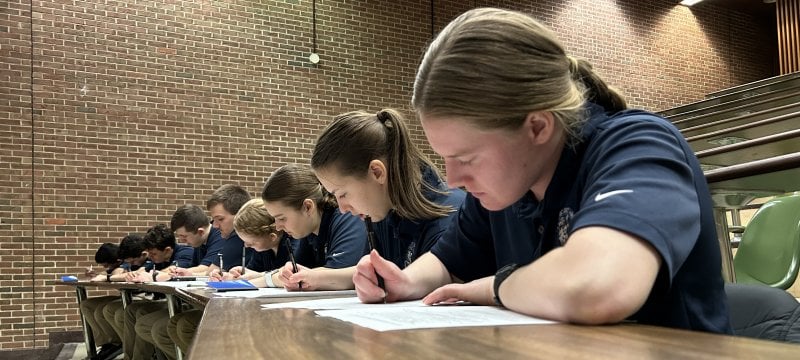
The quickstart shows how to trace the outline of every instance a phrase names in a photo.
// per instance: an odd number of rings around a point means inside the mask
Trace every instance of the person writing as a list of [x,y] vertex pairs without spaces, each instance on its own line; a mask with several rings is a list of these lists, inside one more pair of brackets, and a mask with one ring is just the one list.
[[261,198],[250,200],[242,206],[235,216],[233,223],[235,231],[243,241],[245,246],[255,251],[245,268],[238,266],[231,268],[227,273],[212,272],[212,278],[218,281],[240,279],[250,280],[255,285],[259,287],[266,287],[265,272],[281,267],[289,261],[289,247],[284,243],[290,239],[284,237],[284,232],[276,229],[273,218],[264,207],[264,203]]
[[[453,224],[431,250],[402,271],[373,252],[359,262],[353,279],[359,298],[365,302],[393,301],[422,298],[426,304],[457,300],[481,304],[497,304],[523,314],[579,324],[606,324],[628,320],[646,324],[731,334],[709,191],[698,161],[678,130],[664,119],[643,111],[627,109],[625,100],[595,73],[587,62],[568,56],[553,34],[533,18],[518,12],[487,8],[470,10],[452,21],[429,46],[416,74],[412,104],[419,116],[429,144],[444,158],[449,184],[464,187],[469,193]],[[384,278],[386,291],[377,286],[376,273]]]
[[324,191],[317,178],[309,167],[305,165],[289,164],[275,170],[267,180],[262,191],[262,199],[267,212],[275,219],[275,229],[285,232],[290,238],[283,242],[295,240],[296,248],[292,247],[296,261],[286,262],[283,267],[269,273],[264,277],[267,287],[283,287],[289,290],[326,290],[343,288],[330,279],[318,280],[308,277],[290,279],[294,273],[314,273],[318,267],[334,272],[340,272],[353,267],[365,253],[366,239],[366,231],[358,218],[338,211],[338,205],[332,195]]
[[[374,113],[355,111],[341,114],[320,134],[312,154],[311,165],[325,189],[335,195],[341,212],[348,212],[363,219],[369,218],[373,222],[375,245],[377,252],[400,268],[404,268],[431,248],[452,221],[457,209],[465,199],[465,192],[459,189],[449,189],[433,164],[413,143],[402,115],[393,109],[385,109]],[[336,284],[327,289],[353,289],[352,276],[356,269],[350,268],[336,272],[323,269],[308,273],[302,271],[291,276],[290,281],[304,281],[310,284],[319,283]]]

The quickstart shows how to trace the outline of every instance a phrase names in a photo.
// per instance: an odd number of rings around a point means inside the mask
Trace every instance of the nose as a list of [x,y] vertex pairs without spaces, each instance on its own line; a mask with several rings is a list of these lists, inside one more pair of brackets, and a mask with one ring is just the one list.
[[447,185],[452,188],[458,187],[465,186],[462,172],[460,166],[456,165],[454,160],[445,160],[446,177]]
[[338,203],[340,212],[344,214],[348,212],[349,212],[353,213],[353,208],[349,203],[348,201],[342,199],[338,199]]

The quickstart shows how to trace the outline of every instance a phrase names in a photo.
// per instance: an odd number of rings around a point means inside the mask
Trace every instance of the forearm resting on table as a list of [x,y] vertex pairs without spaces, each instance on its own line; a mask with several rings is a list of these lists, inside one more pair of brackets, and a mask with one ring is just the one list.
[[641,239],[613,229],[600,227],[591,227],[578,230],[571,235],[565,246],[553,250],[534,262],[515,271],[500,287],[500,298],[507,309],[533,316],[562,321],[586,324],[617,323],[635,313],[645,302],[653,286],[661,264],[661,258],[653,247]]
[[422,298],[434,290],[444,285],[454,282],[449,272],[442,262],[433,254],[429,252],[422,255],[403,270],[410,280],[410,286],[403,299],[409,300]]
[[319,286],[316,290],[347,290],[354,289],[353,276],[356,270],[355,266],[344,268],[337,268],[339,269],[321,267],[307,270],[310,272],[317,273],[313,275],[318,279]]

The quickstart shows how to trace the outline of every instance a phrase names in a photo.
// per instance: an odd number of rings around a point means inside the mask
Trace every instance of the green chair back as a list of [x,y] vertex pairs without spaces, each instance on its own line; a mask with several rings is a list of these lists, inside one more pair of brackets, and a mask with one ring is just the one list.
[[784,289],[791,287],[797,277],[800,266],[800,191],[789,195],[778,197],[769,201],[760,207],[746,227],[734,259],[734,268],[737,283],[761,283],[774,287]]

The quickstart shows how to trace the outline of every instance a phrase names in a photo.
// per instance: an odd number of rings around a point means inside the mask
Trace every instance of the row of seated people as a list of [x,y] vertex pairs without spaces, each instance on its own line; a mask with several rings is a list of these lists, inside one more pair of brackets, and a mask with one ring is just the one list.
[[[179,207],[173,214],[169,225],[155,225],[141,238],[131,235],[124,238],[117,256],[98,254],[96,261],[106,267],[107,273],[94,276],[93,281],[119,281],[148,282],[169,281],[177,276],[208,276],[210,280],[246,279],[258,287],[283,287],[290,291],[353,289],[356,264],[374,248],[382,257],[401,269],[431,249],[448,226],[466,195],[461,189],[449,189],[431,162],[418,149],[403,154],[402,164],[412,168],[386,186],[372,188],[368,197],[360,196],[358,186],[353,186],[348,199],[328,192],[310,166],[289,164],[274,171],[265,183],[260,198],[251,199],[247,190],[237,185],[224,185],[215,191],[207,203],[208,216],[200,206],[189,204]],[[81,310],[94,331],[96,343],[104,345],[96,358],[109,358],[120,345],[126,359],[150,359],[154,352],[168,359],[176,359],[175,344],[183,353],[187,353],[203,310],[187,309],[170,318],[165,300],[138,300],[124,308],[118,297],[89,298],[81,304]],[[374,222],[375,245],[369,245],[366,222],[355,214],[368,214]],[[374,163],[379,177],[387,178],[386,169],[394,164]],[[376,121],[372,115],[346,121]],[[385,113],[397,124],[401,121],[397,115]],[[248,249],[243,258],[242,244]]]

